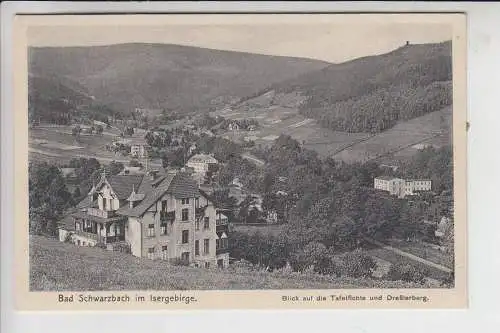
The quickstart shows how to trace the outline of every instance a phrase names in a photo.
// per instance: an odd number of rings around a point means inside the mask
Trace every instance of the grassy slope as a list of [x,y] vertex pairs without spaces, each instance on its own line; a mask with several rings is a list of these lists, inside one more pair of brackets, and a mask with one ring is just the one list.
[[298,75],[324,68],[329,63],[309,59],[269,56],[236,52],[223,51],[177,45],[159,44],[122,44],[118,45],[91,47],[30,48],[30,72],[43,76],[57,76],[74,80],[83,86],[100,101],[122,112],[131,112],[135,107],[154,108],[180,108],[187,110],[198,107],[207,107],[208,102],[217,97],[242,97],[253,93],[266,85],[288,79]]
[[129,255],[93,248],[78,247],[70,244],[61,243],[54,239],[50,239],[38,236],[30,236],[30,289],[39,291],[120,290],[217,290],[234,289],[238,290],[261,289],[304,289],[369,288],[390,288],[423,287],[400,282],[391,282],[368,279],[334,278],[317,276],[277,273],[254,272],[241,270],[233,271],[207,270],[199,268],[172,266],[164,262],[136,258]]

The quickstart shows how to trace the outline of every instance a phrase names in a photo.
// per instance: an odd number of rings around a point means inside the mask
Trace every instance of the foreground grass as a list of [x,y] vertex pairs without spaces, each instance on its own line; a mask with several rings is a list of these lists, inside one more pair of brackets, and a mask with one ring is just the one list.
[[30,236],[30,290],[35,291],[84,291],[107,290],[220,290],[283,289],[329,289],[354,288],[421,288],[426,286],[399,282],[386,281],[371,279],[361,279],[329,277],[312,274],[287,273],[279,272],[274,273],[251,271],[241,269],[215,270],[177,266],[173,266],[165,262],[136,258],[130,255],[107,251],[97,248],[78,247],[74,245],[62,243],[56,240],[38,236]]

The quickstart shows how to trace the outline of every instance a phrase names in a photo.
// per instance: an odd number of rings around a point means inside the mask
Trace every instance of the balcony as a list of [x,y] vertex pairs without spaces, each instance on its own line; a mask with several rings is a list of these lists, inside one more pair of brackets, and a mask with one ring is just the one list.
[[171,212],[166,211],[162,211],[160,214],[160,218],[161,222],[173,222],[175,219],[175,211],[169,211]]
[[82,237],[106,244],[113,243],[121,241],[125,241],[125,235],[107,236],[99,235],[99,234],[87,231],[75,231],[75,234]]
[[125,236],[123,235],[119,235],[115,236],[109,236],[103,237],[103,242],[106,244],[113,243],[121,241],[125,241]]
[[101,210],[97,208],[87,208],[87,214],[93,216],[99,217],[104,219],[111,218],[115,216],[115,211],[109,211]]
[[216,219],[216,226],[223,226],[228,224],[228,219],[226,218],[222,219]]
[[230,252],[229,251],[229,246],[227,238],[223,239],[217,239],[216,242],[216,255],[217,255]]
[[227,247],[225,248],[220,248],[216,249],[216,255],[227,253],[229,253],[229,248]]

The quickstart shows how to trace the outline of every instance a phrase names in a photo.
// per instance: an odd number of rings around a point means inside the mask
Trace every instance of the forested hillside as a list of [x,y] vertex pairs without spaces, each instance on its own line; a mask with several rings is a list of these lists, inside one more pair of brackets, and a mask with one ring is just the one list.
[[108,116],[121,117],[108,107],[97,101],[79,83],[67,78],[55,75],[44,76],[34,75],[30,74],[28,79],[29,117],[30,121],[41,121],[58,124],[70,124],[72,117],[79,117],[86,116],[91,119],[108,122]]
[[[34,47],[29,50],[29,72],[44,78],[55,77],[61,80],[72,80],[83,87],[101,103],[122,114],[128,114],[136,108],[144,108],[173,110],[181,113],[208,110],[211,105],[238,98],[251,94],[269,84],[276,83],[305,73],[323,68],[330,63],[317,60],[263,55],[166,44],[131,43],[115,45],[87,47]],[[32,81],[35,90],[41,90],[40,81]]]
[[394,126],[397,121],[411,119],[440,109],[452,103],[452,75],[451,42],[435,44],[407,45],[386,54],[362,58],[336,65],[332,65],[318,71],[306,74],[273,86],[269,89],[287,93],[294,92],[306,96],[306,101],[300,106],[300,111],[303,115],[320,120],[323,126],[336,130],[350,132],[379,132]]

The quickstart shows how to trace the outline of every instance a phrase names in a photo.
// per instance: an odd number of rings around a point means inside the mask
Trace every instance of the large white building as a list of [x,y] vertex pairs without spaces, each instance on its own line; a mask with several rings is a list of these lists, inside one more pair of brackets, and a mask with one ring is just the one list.
[[196,154],[190,158],[186,164],[187,167],[192,168],[193,168],[194,172],[200,175],[204,175],[208,172],[211,165],[216,165],[219,163],[218,162],[213,156],[205,154]]
[[414,195],[419,192],[430,191],[432,188],[432,181],[425,179],[413,179],[407,180],[399,178],[387,176],[382,176],[374,178],[374,188],[380,190],[388,192],[393,195],[403,198],[408,195]]

